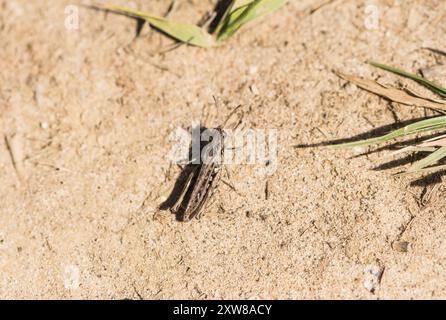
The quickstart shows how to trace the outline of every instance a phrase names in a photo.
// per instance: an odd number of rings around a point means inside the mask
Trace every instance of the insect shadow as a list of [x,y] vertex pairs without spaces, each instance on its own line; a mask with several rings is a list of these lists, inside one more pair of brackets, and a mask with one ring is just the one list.
[[[159,205],[160,210],[173,210],[176,204],[180,201],[183,194],[183,190],[187,187],[190,175],[193,175],[193,180],[196,180],[196,174],[198,171],[198,164],[187,164],[180,173],[176,181],[173,189],[168,197],[164,202]],[[177,210],[179,211],[173,212],[176,216],[176,220],[180,221],[184,221],[184,212],[181,210]],[[185,196],[181,202],[186,201],[186,197]],[[190,193],[188,197],[190,200]]]

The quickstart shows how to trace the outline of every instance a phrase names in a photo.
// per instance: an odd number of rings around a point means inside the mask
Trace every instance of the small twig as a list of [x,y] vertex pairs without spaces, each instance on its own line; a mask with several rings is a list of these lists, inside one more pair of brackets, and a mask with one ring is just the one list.
[[21,171],[19,167],[19,161],[22,161],[22,159],[18,159],[18,151],[17,149],[21,147],[17,146],[17,142],[13,142],[5,133],[4,138],[5,144],[9,154],[11,161],[12,164],[19,182],[22,182],[22,177],[20,171]]
[[265,200],[269,200],[269,180],[266,180],[265,185]]
[[315,5],[310,8],[310,10],[309,14],[311,15],[318,11],[324,7],[333,3],[338,0],[328,0],[323,2],[322,2]]
[[176,8],[177,6],[177,2],[176,0],[172,0],[168,8],[164,14],[164,16],[165,18],[169,16]]

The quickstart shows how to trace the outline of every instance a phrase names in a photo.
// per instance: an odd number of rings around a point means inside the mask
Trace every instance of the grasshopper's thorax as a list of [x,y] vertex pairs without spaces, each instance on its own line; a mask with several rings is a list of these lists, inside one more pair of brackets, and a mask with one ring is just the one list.
[[223,129],[219,128],[212,129],[207,129],[202,133],[201,138],[203,143],[201,149],[201,164],[204,165],[216,164],[221,165],[223,160],[224,150],[224,144],[225,134]]

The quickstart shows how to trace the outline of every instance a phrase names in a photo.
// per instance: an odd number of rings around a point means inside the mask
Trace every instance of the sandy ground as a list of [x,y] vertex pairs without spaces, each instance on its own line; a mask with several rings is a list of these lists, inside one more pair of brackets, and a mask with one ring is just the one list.
[[[389,103],[335,77],[335,69],[391,83],[402,82],[422,92],[422,88],[364,64],[370,58],[412,70],[446,63],[446,58],[422,48],[446,49],[446,2],[441,0],[334,1],[315,10],[325,0],[292,1],[270,17],[252,23],[219,48],[208,50],[184,46],[163,53],[173,42],[146,26],[135,38],[136,23],[133,19],[79,7],[79,29],[65,28],[66,7],[75,1],[0,0],[0,134],[0,298],[86,298],[138,299],[191,298],[195,299],[228,298],[341,299],[446,298],[446,223],[441,176],[397,178],[391,175],[400,169],[373,170],[377,165],[390,161],[382,152],[353,158],[364,150],[335,151],[325,148],[295,148],[300,144],[310,144],[358,135],[378,127],[423,116],[425,111]],[[230,182],[238,191],[234,193],[226,184],[220,184],[202,218],[188,223],[178,222],[172,213],[156,211],[181,171],[166,158],[173,143],[168,136],[177,128],[188,128],[193,120],[203,119],[203,112],[211,109],[210,126],[221,124],[230,110],[241,103],[247,111],[242,122],[249,128],[272,128],[279,131],[278,169],[266,179],[255,175],[259,165],[229,166]],[[181,0],[169,17],[197,23],[214,5],[213,1]],[[130,5],[163,15],[171,1],[137,1]],[[218,96],[224,103],[219,113],[215,112],[212,95]],[[269,197],[264,197],[267,179]]]

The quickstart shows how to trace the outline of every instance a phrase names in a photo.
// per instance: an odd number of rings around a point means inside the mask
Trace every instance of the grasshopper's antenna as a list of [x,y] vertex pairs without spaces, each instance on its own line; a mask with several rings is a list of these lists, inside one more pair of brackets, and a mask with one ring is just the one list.
[[[231,111],[227,118],[226,119],[223,125],[221,126],[224,127],[226,125],[229,120],[242,106],[241,104],[239,105]],[[243,118],[244,113],[242,112],[241,116],[239,120],[239,124],[240,123],[242,118]]]
[[208,124],[208,122],[210,114],[210,109],[207,105],[206,103],[203,107],[202,111],[202,115],[201,116],[204,122],[203,123],[204,126],[206,127]]
[[216,108],[216,112],[217,113],[216,115],[218,119],[219,110],[221,105],[220,106],[220,101],[217,97],[213,95],[214,103]]
[[[227,124],[230,119],[242,106],[241,104],[240,104],[230,112],[225,121],[220,127],[221,128],[223,128]],[[217,112],[217,118],[220,108],[220,100],[215,96],[213,96]],[[244,116],[244,112],[243,111],[238,121],[237,127],[239,126]]]

